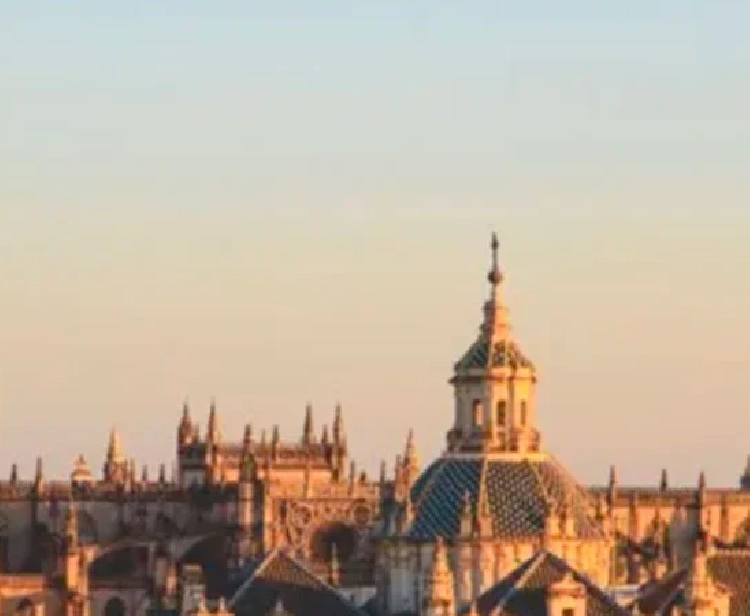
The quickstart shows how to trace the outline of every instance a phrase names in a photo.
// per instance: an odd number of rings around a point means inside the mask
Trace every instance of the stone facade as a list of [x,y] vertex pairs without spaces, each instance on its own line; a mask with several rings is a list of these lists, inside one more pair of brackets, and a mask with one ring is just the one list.
[[[523,568],[548,572],[546,611],[557,616],[574,616],[599,589],[626,585],[649,586],[688,570],[680,583],[685,613],[727,616],[731,592],[712,578],[736,565],[723,564],[730,555],[750,554],[750,518],[750,461],[737,489],[710,489],[702,474],[694,487],[670,488],[665,471],[652,488],[621,486],[612,468],[607,486],[582,487],[545,447],[536,422],[537,369],[512,335],[493,235],[489,294],[479,335],[455,365],[451,381],[456,409],[443,454],[421,470],[413,435],[409,434],[393,475],[369,479],[350,460],[341,407],[334,409],[331,426],[315,432],[312,407],[306,408],[300,438],[292,443],[281,440],[278,427],[257,436],[249,424],[238,442],[223,438],[216,404],[210,406],[205,434],[201,434],[186,402],[176,434],[176,464],[169,478],[163,465],[154,480],[136,470],[115,430],[110,435],[102,476],[97,478],[80,455],[68,481],[47,480],[40,458],[32,481],[21,480],[13,467],[9,480],[0,484],[0,612],[58,616],[132,616],[161,611],[227,612],[227,603],[205,605],[230,596],[226,580],[258,559],[320,580],[318,600],[337,607],[323,596],[329,587],[341,589],[350,602],[383,614],[405,613],[450,616],[460,613],[489,613],[509,598],[507,584],[534,584],[514,575]],[[273,575],[242,587],[272,598]],[[274,612],[290,611],[295,597],[273,599]]]

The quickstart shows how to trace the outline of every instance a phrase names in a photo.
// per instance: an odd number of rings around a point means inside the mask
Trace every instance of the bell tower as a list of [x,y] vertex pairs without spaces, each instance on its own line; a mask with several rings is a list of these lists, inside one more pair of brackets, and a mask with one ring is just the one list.
[[499,266],[498,253],[499,243],[495,233],[491,240],[491,267],[488,276],[490,295],[483,308],[484,316],[478,337],[454,367],[454,375],[450,381],[454,388],[455,404],[454,424],[447,437],[449,451],[483,451],[514,454],[536,453],[540,451],[540,435],[535,426],[535,389],[537,380],[535,366],[524,354],[512,336],[508,310],[503,300],[504,276]]

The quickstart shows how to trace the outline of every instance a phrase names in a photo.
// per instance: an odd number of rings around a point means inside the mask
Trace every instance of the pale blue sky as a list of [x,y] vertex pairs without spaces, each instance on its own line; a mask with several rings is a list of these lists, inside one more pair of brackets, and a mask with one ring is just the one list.
[[117,424],[132,456],[153,466],[173,458],[175,429],[184,395],[204,421],[210,396],[216,395],[226,436],[238,438],[247,418],[259,429],[280,422],[282,437],[298,438],[305,404],[312,401],[319,426],[342,401],[352,447],[363,466],[373,471],[384,454],[391,465],[412,425],[424,461],[438,454],[451,420],[450,367],[476,335],[484,295],[489,231],[499,230],[515,332],[540,368],[540,422],[547,444],[583,481],[604,481],[609,463],[617,463],[623,481],[655,484],[664,465],[676,482],[693,483],[702,467],[710,484],[734,484],[750,449],[747,387],[750,299],[750,173],[750,3],[639,1],[626,3],[566,2],[325,2],[0,3],[0,364],[2,379],[0,466],[16,461],[27,476],[39,448],[51,475],[65,475],[80,450],[98,470],[110,425]]

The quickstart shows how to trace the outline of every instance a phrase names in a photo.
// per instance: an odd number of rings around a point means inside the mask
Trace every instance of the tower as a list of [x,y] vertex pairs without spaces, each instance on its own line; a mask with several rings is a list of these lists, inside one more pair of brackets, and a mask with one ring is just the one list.
[[535,388],[537,380],[535,367],[512,338],[508,312],[502,297],[504,276],[499,268],[497,235],[493,234],[491,242],[491,268],[488,276],[490,295],[484,306],[484,318],[478,338],[455,366],[455,373],[450,382],[454,388],[455,404],[454,425],[447,435],[448,449],[453,451],[536,452],[540,447],[540,436],[535,426]]

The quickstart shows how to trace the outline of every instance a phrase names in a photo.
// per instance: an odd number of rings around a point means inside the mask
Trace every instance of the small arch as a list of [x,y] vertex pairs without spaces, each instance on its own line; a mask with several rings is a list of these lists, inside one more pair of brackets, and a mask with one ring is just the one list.
[[231,555],[231,543],[226,535],[218,532],[201,538],[189,547],[178,560],[180,565],[189,564],[196,564],[201,566],[204,574],[207,598],[215,599],[220,596],[228,574],[227,564]]
[[322,527],[314,533],[311,542],[312,554],[313,560],[319,563],[329,563],[332,555],[332,546],[336,545],[336,554],[340,563],[345,563],[351,559],[354,554],[357,543],[357,534],[354,528],[342,522],[333,522]]
[[499,427],[504,427],[507,421],[507,400],[499,400],[496,405],[496,422]]
[[126,607],[124,601],[120,597],[114,596],[109,599],[105,604],[103,612],[103,616],[125,616],[126,612]]
[[140,575],[147,571],[149,552],[147,545],[125,544],[101,553],[91,564],[89,568],[89,575],[96,581],[116,579],[124,577],[132,577]]

